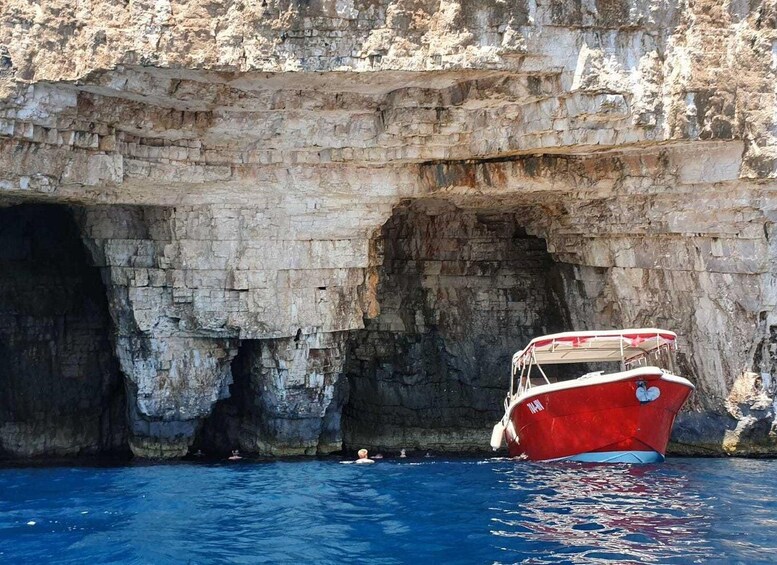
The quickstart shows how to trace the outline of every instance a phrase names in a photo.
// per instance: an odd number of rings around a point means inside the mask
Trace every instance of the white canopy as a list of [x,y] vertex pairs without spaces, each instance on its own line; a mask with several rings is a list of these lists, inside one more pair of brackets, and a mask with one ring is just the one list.
[[663,346],[674,346],[677,337],[674,332],[653,328],[600,331],[569,332],[549,335],[536,338],[524,349],[513,355],[513,367],[528,365],[532,360],[538,364],[555,364],[572,363],[633,361]]

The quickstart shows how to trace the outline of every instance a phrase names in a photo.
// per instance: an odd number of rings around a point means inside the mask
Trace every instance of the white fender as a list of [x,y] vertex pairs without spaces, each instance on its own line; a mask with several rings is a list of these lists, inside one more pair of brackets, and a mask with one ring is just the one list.
[[503,443],[505,427],[501,420],[498,423],[494,425],[490,442],[491,447],[495,451],[499,449]]

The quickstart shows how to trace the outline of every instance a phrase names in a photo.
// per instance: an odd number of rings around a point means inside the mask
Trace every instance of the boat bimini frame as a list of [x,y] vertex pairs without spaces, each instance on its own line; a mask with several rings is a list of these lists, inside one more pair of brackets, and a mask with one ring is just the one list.
[[[509,391],[505,400],[505,409],[507,413],[512,403],[532,388],[532,369],[536,367],[545,384],[552,384],[542,367],[543,364],[563,364],[597,362],[619,362],[621,371],[646,365],[651,358],[657,360],[662,352],[676,351],[676,333],[652,328],[641,329],[587,332],[572,332],[549,335],[532,340],[526,348],[518,352],[513,356]],[[667,355],[670,372],[675,373],[674,360],[672,355]],[[582,375],[580,378],[603,375],[603,370]]]

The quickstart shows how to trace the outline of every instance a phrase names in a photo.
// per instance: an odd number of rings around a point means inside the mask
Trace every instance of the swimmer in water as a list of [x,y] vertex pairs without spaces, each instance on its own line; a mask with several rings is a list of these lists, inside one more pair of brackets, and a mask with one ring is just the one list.
[[407,458],[406,451],[403,447],[400,452],[399,458]]
[[373,460],[368,458],[368,449],[360,449],[358,452],[358,459],[354,463],[361,464],[367,464],[374,463]]
[[232,455],[227,459],[232,460],[241,460],[242,458],[239,453],[239,450],[233,450],[232,453]]

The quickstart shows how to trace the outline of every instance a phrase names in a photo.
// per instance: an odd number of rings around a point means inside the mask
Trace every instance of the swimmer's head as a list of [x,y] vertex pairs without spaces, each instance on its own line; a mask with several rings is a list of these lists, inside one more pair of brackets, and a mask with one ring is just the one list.
[[367,458],[368,454],[368,450],[366,449],[360,449],[358,452],[358,457],[361,459]]

